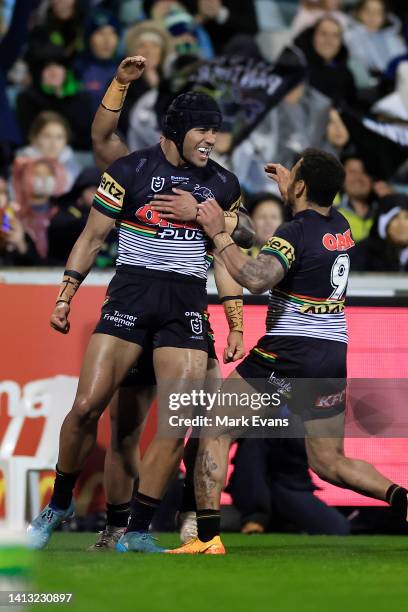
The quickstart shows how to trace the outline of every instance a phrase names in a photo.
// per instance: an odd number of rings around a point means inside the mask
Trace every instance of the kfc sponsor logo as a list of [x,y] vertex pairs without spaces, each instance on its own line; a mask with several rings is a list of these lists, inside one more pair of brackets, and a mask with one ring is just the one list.
[[326,396],[321,396],[316,399],[315,403],[315,407],[320,408],[332,408],[340,404],[344,403],[346,395],[346,391],[345,389],[335,394],[330,395]]

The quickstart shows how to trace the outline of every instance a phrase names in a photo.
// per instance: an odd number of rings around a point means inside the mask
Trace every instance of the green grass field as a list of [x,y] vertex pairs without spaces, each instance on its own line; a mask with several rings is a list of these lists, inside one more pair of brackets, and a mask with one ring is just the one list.
[[[73,592],[75,603],[58,607],[89,612],[134,610],[144,612],[199,612],[236,610],[250,612],[273,610],[279,612],[304,612],[325,610],[344,612],[364,611],[393,612],[407,609],[408,585],[408,539],[404,537],[369,536],[341,537],[316,537],[285,535],[247,536],[227,533],[223,539],[229,551],[226,556],[185,556],[106,553],[88,553],[85,548],[94,541],[95,534],[75,534],[59,533],[54,536],[48,549],[35,554],[33,585],[38,592]],[[178,542],[176,534],[161,535],[160,542],[167,546],[175,546]],[[34,606],[38,610],[44,606]]]

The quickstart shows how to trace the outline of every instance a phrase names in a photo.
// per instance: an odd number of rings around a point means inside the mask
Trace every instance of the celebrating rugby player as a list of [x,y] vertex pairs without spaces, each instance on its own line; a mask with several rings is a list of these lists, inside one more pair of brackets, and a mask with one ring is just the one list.
[[[350,264],[349,254],[354,245],[348,221],[332,206],[334,198],[341,188],[344,180],[344,169],[336,158],[322,151],[308,148],[290,171],[277,164],[266,165],[267,175],[277,182],[283,198],[293,212],[293,221],[282,224],[255,260],[243,254],[226,231],[222,210],[214,199],[201,204],[198,219],[218,250],[228,270],[235,280],[255,294],[270,289],[270,295],[265,334],[225,382],[222,391],[229,392],[238,390],[250,393],[255,384],[260,391],[279,391],[279,386],[292,389],[289,405],[303,420],[306,438],[306,447],[309,465],[325,481],[389,503],[402,520],[407,520],[407,490],[384,477],[371,464],[345,456],[343,439],[346,390],[346,366],[348,335],[344,307]],[[229,432],[225,431],[212,438],[201,439],[195,470],[198,536],[172,552],[194,554],[225,554],[225,549],[220,538],[220,498],[226,475],[230,437]],[[297,387],[296,379],[303,379]]]
[[[232,213],[240,207],[240,189],[237,177],[209,158],[223,117],[216,102],[205,94],[189,92],[176,98],[170,106],[164,118],[163,137],[157,145],[122,157],[109,166],[103,175],[85,228],[70,254],[51,322],[55,329],[64,333],[69,332],[69,315],[71,301],[88,273],[106,236],[116,226],[120,235],[116,274],[109,285],[99,321],[87,349],[82,367],[75,401],[61,428],[59,454],[51,503],[33,520],[27,531],[31,548],[44,548],[56,526],[73,512],[72,492],[81,469],[95,443],[98,420],[128,372],[139,359],[147,342],[153,344],[154,372],[158,383],[171,380],[174,392],[180,393],[192,382],[201,387],[206,377],[208,344],[205,313],[207,304],[206,290],[208,238],[196,222],[197,204],[213,197],[223,207],[234,230],[239,219]],[[144,455],[139,472],[139,489],[132,503],[131,516],[127,530],[118,543],[119,550],[157,552],[162,551],[148,532],[150,521],[179,462],[183,451],[184,433],[177,439],[153,440]],[[156,193],[174,195],[173,189],[182,187],[190,204],[190,213],[181,221],[166,218],[150,205]],[[114,79],[102,102],[107,111],[115,113],[121,110],[127,85]]]
[[[107,502],[107,524],[89,551],[113,550],[128,524],[135,475],[139,470],[139,457],[138,444],[146,416],[155,394],[156,381],[153,364],[153,348],[151,339],[143,346],[143,354],[121,384],[110,404],[111,428],[111,441],[105,457],[104,479]],[[244,356],[243,340],[242,287],[233,280],[226,270],[225,266],[215,252],[214,269],[215,279],[219,295],[222,302],[230,330],[224,352],[224,362],[235,361]],[[130,153],[127,146],[117,134],[120,112],[113,112],[101,104],[96,114],[92,127],[92,136],[95,158],[98,166],[103,170],[119,158]],[[186,469],[180,512],[180,535],[183,542],[197,535],[196,513],[194,489],[194,466],[198,443],[197,438],[191,436],[185,448],[183,459]],[[197,200],[191,198],[191,194],[183,189],[174,188],[170,195],[156,194],[150,208],[159,213],[161,218],[182,221],[195,218],[197,214]],[[138,56],[124,59],[117,70],[113,88],[121,88],[141,77],[145,66],[145,58]],[[221,375],[215,350],[213,333],[208,319],[208,340],[207,387],[211,378],[214,385],[218,385]],[[253,232],[242,212],[237,211],[239,224],[233,233],[234,239],[243,246],[247,246],[252,238]],[[232,230],[236,223],[234,212],[227,220]]]

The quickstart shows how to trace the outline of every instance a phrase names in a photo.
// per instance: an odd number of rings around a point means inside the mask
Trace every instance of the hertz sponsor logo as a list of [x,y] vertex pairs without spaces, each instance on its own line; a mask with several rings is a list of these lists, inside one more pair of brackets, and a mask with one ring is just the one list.
[[295,250],[293,246],[289,242],[284,239],[280,237],[271,237],[265,246],[262,250],[270,251],[279,253],[286,261],[288,269],[290,268],[295,260]]
[[109,174],[105,172],[101,178],[100,189],[107,194],[113,199],[119,203],[123,203],[123,199],[125,195],[125,191]]
[[349,249],[355,246],[355,243],[352,238],[350,229],[342,234],[338,233],[335,235],[328,233],[324,234],[322,241],[325,248],[330,251],[344,251]]

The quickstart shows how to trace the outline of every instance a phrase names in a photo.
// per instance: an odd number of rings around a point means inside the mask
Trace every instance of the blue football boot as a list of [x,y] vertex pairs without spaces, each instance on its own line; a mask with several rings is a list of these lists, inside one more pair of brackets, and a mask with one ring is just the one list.
[[134,532],[127,532],[121,537],[116,546],[116,550],[119,552],[129,552],[152,553],[164,553],[168,550],[156,544],[156,539],[148,532],[140,532],[136,531]]
[[74,504],[72,500],[69,508],[65,510],[57,510],[48,505],[40,513],[30,524],[27,529],[28,547],[32,549],[37,550],[44,548],[47,544],[54,530],[65,520],[71,517],[74,512]]

